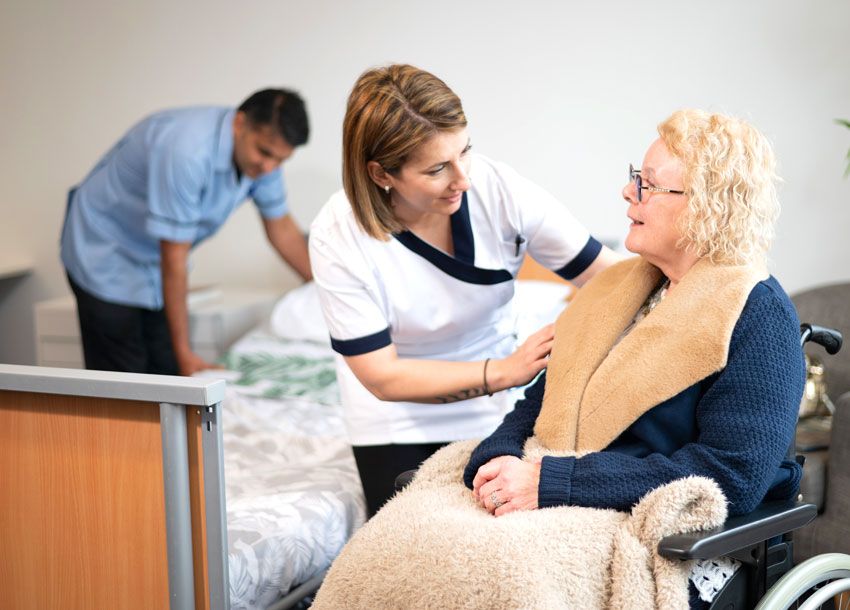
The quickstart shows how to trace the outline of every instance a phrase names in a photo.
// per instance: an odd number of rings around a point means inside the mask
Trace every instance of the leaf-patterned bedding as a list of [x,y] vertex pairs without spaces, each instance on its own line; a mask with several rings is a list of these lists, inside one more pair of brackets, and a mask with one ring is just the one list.
[[354,460],[342,420],[332,353],[328,344],[283,340],[258,329],[237,342],[222,361],[227,370],[207,373],[229,381],[223,408],[223,428],[228,530],[230,596],[232,609],[264,608],[292,588],[327,568],[356,528],[365,521],[365,506]]
[[[263,608],[292,588],[328,567],[351,535],[365,521],[365,505],[353,456],[346,437],[335,374],[334,360],[315,287],[311,282],[290,291],[276,306],[265,330],[257,329],[235,344],[222,362],[228,370],[204,373],[228,379],[223,419],[231,604],[234,609]],[[521,281],[516,284],[517,333],[520,341],[557,317],[570,290],[564,285],[535,281]]]

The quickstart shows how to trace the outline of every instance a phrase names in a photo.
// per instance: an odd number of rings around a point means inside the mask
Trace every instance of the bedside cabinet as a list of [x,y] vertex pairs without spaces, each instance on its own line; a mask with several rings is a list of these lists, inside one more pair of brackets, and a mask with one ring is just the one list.
[[[190,344],[195,352],[204,359],[213,362],[221,356],[236,340],[263,321],[268,320],[275,303],[282,295],[278,291],[222,289],[214,294],[205,296],[201,299],[189,299]],[[76,302],[73,295],[40,302],[35,305],[36,356],[38,365],[65,368],[83,368],[83,355],[76,309]]]
[[190,294],[189,309],[190,343],[194,351],[205,360],[213,362],[223,355],[234,342],[262,322],[269,320],[274,305],[283,294],[277,291],[245,290],[229,290],[223,289],[220,295],[193,304]]
[[72,295],[67,296],[36,303],[34,309],[36,344],[36,365],[65,368],[83,368],[83,354],[80,339],[80,334],[76,311],[76,302]]

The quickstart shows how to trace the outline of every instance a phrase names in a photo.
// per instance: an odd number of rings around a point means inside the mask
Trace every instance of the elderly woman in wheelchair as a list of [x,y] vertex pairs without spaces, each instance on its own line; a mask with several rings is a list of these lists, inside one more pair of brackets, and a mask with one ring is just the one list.
[[[660,137],[650,145],[640,169],[631,168],[623,193],[630,225],[625,247],[638,255],[599,274],[580,291],[556,323],[556,338],[547,369],[492,435],[480,442],[451,444],[424,463],[412,483],[385,506],[351,541],[330,570],[313,607],[443,607],[488,608],[701,607],[738,567],[734,562],[684,562],[659,556],[658,543],[664,536],[720,526],[727,517],[749,513],[765,500],[787,500],[796,496],[802,467],[788,455],[805,378],[797,315],[785,291],[766,270],[765,261],[778,211],[772,149],[754,127],[728,116],[688,110],[676,112],[658,127]],[[760,531],[769,537],[782,532],[768,527]]]

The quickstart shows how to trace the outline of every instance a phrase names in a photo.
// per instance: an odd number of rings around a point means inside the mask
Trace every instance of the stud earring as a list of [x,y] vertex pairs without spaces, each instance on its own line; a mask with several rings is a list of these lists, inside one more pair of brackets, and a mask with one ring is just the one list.
[[386,194],[389,194],[391,189],[390,185],[385,185],[384,188]]

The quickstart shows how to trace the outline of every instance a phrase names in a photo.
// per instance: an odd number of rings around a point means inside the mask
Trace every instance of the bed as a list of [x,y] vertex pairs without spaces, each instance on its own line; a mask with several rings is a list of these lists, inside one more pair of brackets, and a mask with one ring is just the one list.
[[[228,384],[224,408],[224,449],[226,478],[230,597],[233,608],[283,608],[314,587],[303,587],[285,601],[278,600],[280,594],[309,582],[317,583],[349,537],[365,520],[365,507],[354,460],[345,436],[334,371],[334,360],[314,285],[307,285],[290,292],[276,305],[269,321],[239,340],[223,358]],[[567,284],[548,281],[548,271],[527,265],[522,275],[538,279],[521,281],[517,286],[517,334],[523,338],[556,316],[572,289]],[[223,373],[212,371],[204,376],[220,377]]]
[[[223,405],[223,431],[227,508],[229,589],[233,609],[288,608],[312,590],[350,536],[365,521],[365,505],[350,445],[346,442],[335,378],[333,357],[329,344],[309,339],[284,338],[265,327],[254,330],[234,345],[223,360],[226,372],[205,372],[204,377],[224,377],[228,382]],[[279,314],[293,304],[291,297],[275,310]],[[281,594],[295,590],[282,600]]]
[[[26,561],[0,559],[0,607],[221,608],[247,609],[303,607],[337,553],[366,517],[355,462],[345,436],[334,371],[334,358],[312,285],[290,291],[275,308],[271,318],[239,340],[222,359],[223,370],[207,372],[193,379],[0,365],[0,476],[13,484],[2,486],[0,536],[25,552]],[[517,283],[517,334],[521,339],[555,317],[572,291],[570,285],[549,282],[548,272],[526,267],[523,274],[539,279]],[[75,485],[53,486],[55,480],[79,481],[82,472],[97,471],[101,480],[82,491]],[[77,531],[59,542],[50,533],[60,529]],[[58,506],[54,511],[31,511],[32,504]],[[93,540],[83,534],[102,532]]]
[[[224,447],[227,499],[230,599],[233,608],[285,608],[313,589],[352,533],[365,520],[365,508],[356,468],[345,434],[334,371],[334,359],[315,288],[310,283],[288,293],[274,309],[269,320],[237,342],[223,359],[228,386],[224,406]],[[572,292],[572,286],[530,260],[523,268],[516,292],[517,334],[521,340],[555,318]],[[279,594],[294,589],[295,593],[280,601]],[[205,372],[208,377],[222,376],[222,372]]]

